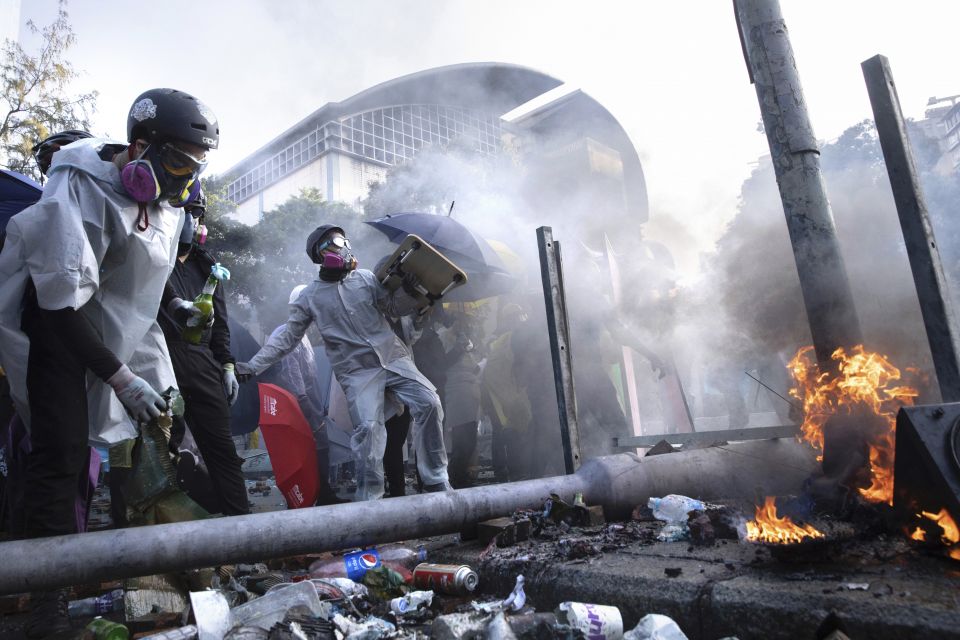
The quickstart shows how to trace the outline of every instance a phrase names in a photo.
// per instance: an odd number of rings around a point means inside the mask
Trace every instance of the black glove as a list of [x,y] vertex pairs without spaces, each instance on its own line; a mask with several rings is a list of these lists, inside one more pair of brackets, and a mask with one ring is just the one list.
[[255,375],[255,372],[249,364],[245,362],[237,362],[234,366],[234,371],[237,381],[241,383],[245,383],[252,379]]
[[412,297],[417,296],[420,292],[418,289],[421,283],[420,278],[414,274],[407,272],[402,279],[402,286],[405,292]]

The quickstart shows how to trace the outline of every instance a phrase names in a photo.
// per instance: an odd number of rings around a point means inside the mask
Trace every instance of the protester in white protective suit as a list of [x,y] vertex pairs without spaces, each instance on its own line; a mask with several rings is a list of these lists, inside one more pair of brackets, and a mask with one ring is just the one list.
[[[178,209],[197,193],[207,151],[217,147],[219,135],[214,113],[192,96],[170,89],[155,89],[138,96],[127,117],[128,146],[90,138],[69,145],[56,152],[41,201],[10,219],[0,261],[0,362],[7,372],[18,412],[29,425],[31,449],[26,468],[26,531],[30,538],[75,532],[74,509],[75,486],[89,440],[110,444],[137,436],[137,422],[157,417],[166,404],[159,392],[176,384],[165,342],[155,319],[175,257],[184,214]],[[63,592],[35,594],[27,636],[40,638],[66,625]],[[170,298],[168,309],[196,322],[199,310],[183,300]]]
[[407,348],[392,330],[385,316],[400,317],[414,312],[415,299],[405,292],[418,284],[412,275],[405,279],[404,288],[391,292],[381,285],[372,272],[357,269],[342,228],[324,224],[309,235],[306,250],[312,261],[321,265],[319,278],[311,282],[291,307],[285,330],[271,337],[259,352],[247,363],[237,363],[237,373],[242,380],[261,373],[296,347],[312,322],[316,323],[333,370],[346,396],[354,429],[351,443],[357,468],[358,487],[355,500],[377,499],[384,493],[383,458],[386,441],[384,406],[385,392],[389,391],[410,410],[413,421],[413,436],[419,472],[426,491],[442,491],[450,488],[442,431],[443,413],[435,388],[417,369]]

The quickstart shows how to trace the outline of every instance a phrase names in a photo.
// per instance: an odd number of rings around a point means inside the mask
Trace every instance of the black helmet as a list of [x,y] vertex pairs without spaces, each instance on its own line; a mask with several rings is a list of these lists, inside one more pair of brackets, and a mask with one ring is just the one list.
[[81,130],[65,130],[51,135],[37,143],[31,150],[42,174],[46,175],[51,163],[53,154],[62,147],[81,139],[94,137],[89,133]]
[[189,94],[169,88],[159,88],[144,92],[135,100],[128,114],[127,127],[127,135],[129,143],[141,138],[151,142],[165,142],[171,140],[177,140],[202,146],[208,149],[216,149],[219,142],[219,130],[216,116],[205,104]]
[[196,198],[184,205],[184,210],[195,218],[198,218],[205,215],[207,202],[206,196],[201,188]]
[[341,227],[330,224],[318,226],[308,237],[306,245],[306,253],[313,263],[318,264],[322,264],[322,259],[317,249],[321,239],[327,234],[332,231],[337,231],[345,235],[344,231]]

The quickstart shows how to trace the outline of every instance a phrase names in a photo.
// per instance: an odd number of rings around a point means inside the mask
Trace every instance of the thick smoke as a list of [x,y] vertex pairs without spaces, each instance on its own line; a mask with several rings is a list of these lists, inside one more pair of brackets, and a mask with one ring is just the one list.
[[[869,121],[850,127],[840,138],[822,147],[823,173],[854,298],[859,314],[867,349],[886,353],[898,367],[916,366],[933,379],[929,351],[907,257],[875,129]],[[743,187],[739,211],[707,260],[708,268],[701,279],[700,295],[721,311],[720,332],[709,332],[720,338],[710,346],[718,361],[729,361],[749,369],[752,363],[783,360],[811,341],[793,256],[770,160],[765,157]],[[957,193],[955,178],[944,177],[935,168],[939,154],[934,143],[918,129],[910,128],[942,256],[949,276],[956,276],[957,228],[948,212]]]
[[[314,274],[303,253],[303,239],[311,226],[331,221],[344,226],[364,267],[370,268],[395,247],[363,221],[391,213],[418,211],[451,216],[504,249],[504,260],[518,282],[511,293],[480,305],[454,305],[482,351],[496,335],[499,310],[509,303],[519,304],[529,317],[523,352],[516,355],[539,439],[528,446],[542,460],[540,474],[561,471],[559,428],[535,233],[537,227],[547,224],[562,243],[582,437],[587,456],[609,451],[610,436],[633,433],[622,345],[633,346],[637,355],[632,358],[641,429],[646,434],[681,428],[676,390],[662,374],[677,372],[694,418],[716,418],[707,429],[746,424],[752,411],[776,411],[782,421],[790,420],[789,405],[743,375],[748,370],[785,396],[790,383],[783,365],[810,337],[783,212],[769,158],[762,159],[742,190],[738,211],[710,255],[703,256],[701,274],[684,287],[679,287],[668,247],[646,241],[628,203],[631,186],[616,153],[581,130],[524,130],[522,124],[507,135],[503,152],[484,156],[461,144],[426,147],[412,161],[392,169],[383,183],[373,185],[361,211],[319,201],[315,194],[284,205],[305,207],[293,225],[270,231],[271,259],[251,262],[249,268],[278,286],[254,302],[265,333],[280,320],[289,288]],[[869,349],[881,350],[900,366],[915,365],[931,371],[923,327],[892,199],[874,131],[869,123],[861,123],[822,149],[824,175],[850,280]],[[918,153],[945,261],[952,274],[958,267],[957,230],[944,205],[957,195],[956,182],[934,173],[936,151],[923,139]],[[272,225],[269,211],[248,240],[257,243]]]

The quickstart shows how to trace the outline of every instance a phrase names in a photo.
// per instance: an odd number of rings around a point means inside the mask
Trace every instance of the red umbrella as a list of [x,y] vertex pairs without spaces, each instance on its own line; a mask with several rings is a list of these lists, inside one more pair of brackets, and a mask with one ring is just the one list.
[[319,474],[317,464],[315,439],[295,397],[285,390],[272,384],[259,383],[260,407],[259,425],[262,432],[277,483],[290,509],[314,506],[319,490]]

